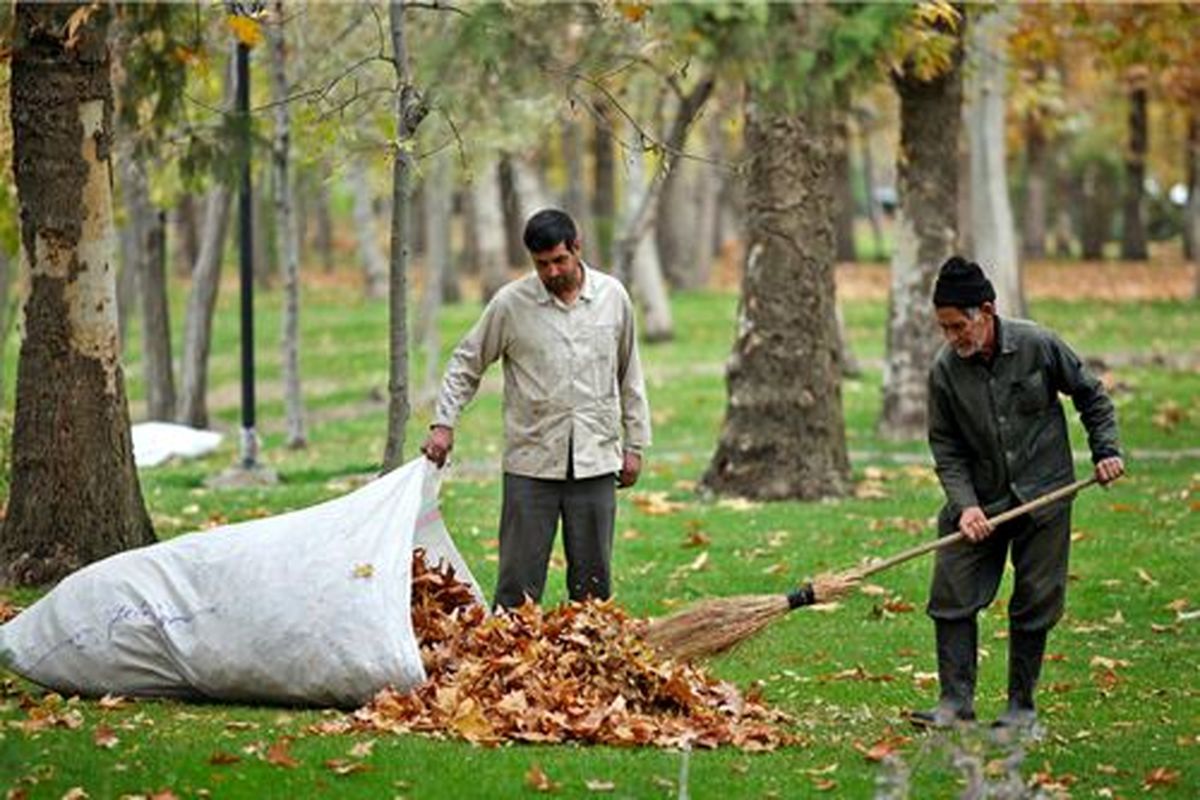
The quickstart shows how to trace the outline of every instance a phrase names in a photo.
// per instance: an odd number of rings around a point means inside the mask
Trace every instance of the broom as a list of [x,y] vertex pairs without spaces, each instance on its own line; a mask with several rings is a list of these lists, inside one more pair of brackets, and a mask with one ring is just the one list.
[[[830,601],[847,593],[863,579],[929,552],[949,546],[964,538],[960,531],[909,549],[887,558],[839,573],[824,573],[786,594],[738,596],[705,600],[669,616],[649,621],[644,637],[660,654],[682,661],[719,654],[730,649],[796,608]],[[1060,488],[989,519],[988,523],[991,528],[1070,496],[1097,482],[1095,476]]]

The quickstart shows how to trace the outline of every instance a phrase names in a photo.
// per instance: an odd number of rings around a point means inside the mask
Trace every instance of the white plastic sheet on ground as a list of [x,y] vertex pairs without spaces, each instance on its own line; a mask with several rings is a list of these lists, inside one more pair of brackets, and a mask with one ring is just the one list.
[[445,558],[483,601],[479,589],[448,534],[437,506],[438,471],[421,457],[347,495],[304,510],[185,535],[163,543],[122,553],[77,571],[0,630],[0,661],[33,681],[63,693],[177,696],[238,701],[349,707],[360,704],[388,684],[405,691],[426,679],[410,614],[411,557],[414,547],[424,547],[431,564]]
[[136,467],[152,467],[163,463],[172,457],[193,458],[208,454],[218,447],[222,439],[222,434],[212,431],[199,429],[184,425],[154,421],[131,425],[131,433]]

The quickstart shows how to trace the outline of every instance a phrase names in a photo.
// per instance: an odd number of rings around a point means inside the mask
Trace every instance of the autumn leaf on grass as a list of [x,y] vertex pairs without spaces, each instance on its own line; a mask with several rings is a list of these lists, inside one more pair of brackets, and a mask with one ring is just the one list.
[[910,737],[899,735],[889,735],[878,740],[869,748],[857,741],[853,744],[854,749],[861,753],[867,761],[878,762],[898,751],[901,746],[910,742]]
[[1158,767],[1147,774],[1143,780],[1142,788],[1147,791],[1160,787],[1164,787],[1174,785],[1178,780],[1180,774],[1178,770],[1162,767]]
[[684,548],[701,547],[711,544],[711,538],[701,530],[693,530],[687,536],[683,544]]
[[551,779],[542,769],[538,763],[534,762],[524,776],[525,784],[536,791],[543,792],[551,792],[557,790],[559,784]]
[[370,739],[355,744],[349,752],[349,755],[356,758],[368,758],[372,753],[376,740]]
[[[86,800],[89,796],[83,787],[78,786],[70,788],[62,797],[61,800]],[[23,797],[26,795],[16,795],[13,793],[20,790],[14,790],[9,792],[8,797],[13,797],[18,796]]]
[[1136,569],[1136,573],[1139,579],[1148,586],[1158,586],[1159,582],[1151,576],[1149,572],[1140,567]]
[[687,507],[685,503],[667,500],[667,492],[641,492],[631,496],[631,501],[639,510],[648,515],[665,515],[675,513]]
[[148,800],[178,800],[177,795],[170,788],[166,788],[153,792],[148,795]]
[[906,613],[910,613],[915,610],[915,606],[911,603],[907,602],[900,598],[894,598],[883,603],[883,609],[893,614]]
[[328,759],[324,763],[325,767],[339,776],[345,776],[360,772],[366,771],[370,769],[369,765],[362,762],[339,758]]
[[290,737],[283,737],[269,747],[265,758],[268,763],[285,768],[297,768],[300,764],[290,753],[290,747],[291,741]]
[[241,757],[235,754],[220,750],[212,752],[208,760],[209,764],[215,766],[231,765],[241,761]]
[[814,777],[813,782],[814,788],[821,792],[826,792],[837,788],[838,782],[834,779]]
[[93,740],[96,746],[106,749],[112,749],[119,743],[119,739],[111,727],[101,724],[94,729]]
[[1078,779],[1075,775],[1068,773],[1056,776],[1051,771],[1047,762],[1042,770],[1033,774],[1032,785],[1053,792],[1068,792],[1070,788]]
[[594,792],[611,792],[615,790],[616,783],[612,781],[593,779],[587,779],[584,784],[588,790]]
[[117,710],[125,707],[133,701],[119,695],[105,694],[97,702],[99,708],[106,710]]

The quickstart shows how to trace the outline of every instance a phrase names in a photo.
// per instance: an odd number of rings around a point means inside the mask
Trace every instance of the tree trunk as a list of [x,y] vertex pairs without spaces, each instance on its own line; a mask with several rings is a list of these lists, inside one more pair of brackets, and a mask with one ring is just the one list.
[[961,127],[962,76],[961,39],[953,57],[953,65],[946,73],[927,82],[910,75],[893,75],[900,100],[901,129],[897,169],[899,198],[891,270],[891,288],[880,434],[891,439],[915,438],[926,434],[927,406],[927,376],[940,341],[934,319],[932,289],[940,265],[955,251],[956,239],[958,158],[947,156],[947,143],[957,143]]
[[148,420],[174,421],[176,410],[176,393],[173,373],[167,280],[166,233],[167,225],[165,212],[160,211],[154,214],[144,239],[145,253],[140,274],[143,324],[142,349]]
[[370,187],[363,163],[359,158],[352,158],[347,176],[353,198],[353,221],[360,259],[365,275],[365,294],[368,299],[381,299],[387,295],[387,264],[379,245],[375,230],[375,218]]
[[190,192],[185,192],[179,196],[176,206],[172,212],[172,221],[175,232],[173,239],[175,243],[174,253],[175,275],[184,278],[190,278],[191,272],[198,260],[200,246],[196,218],[196,210],[195,195]]
[[[718,199],[720,188],[719,166],[711,163],[703,163],[696,171],[695,199],[697,219],[694,238],[691,244],[691,262],[684,274],[680,289],[695,289],[707,287],[710,279],[715,256],[719,251],[717,232],[719,208]],[[708,117],[705,133],[709,151],[715,153],[722,152],[720,116],[713,114]]]
[[1046,256],[1047,219],[1047,189],[1049,168],[1048,145],[1041,123],[1032,115],[1026,115],[1024,127],[1026,178],[1021,245],[1022,253],[1026,259],[1042,259]]
[[[139,231],[139,224],[144,227],[144,221],[128,218],[116,233],[119,249],[119,268],[117,274],[116,310],[118,325],[118,340],[122,354],[129,339],[130,322],[136,315],[138,291]],[[118,177],[130,170],[132,157],[127,148],[118,147],[114,155]]]
[[0,398],[6,397],[6,379],[7,371],[6,362],[7,344],[14,322],[17,302],[16,298],[10,298],[13,279],[13,260],[5,248],[0,248]]
[[324,274],[330,274],[334,271],[335,263],[333,247],[333,228],[328,177],[327,171],[323,167],[321,172],[316,176],[314,191],[312,196],[313,210],[315,218],[315,231],[314,246],[319,254]]
[[0,584],[38,585],[53,582],[84,565],[126,549],[153,543],[156,538],[141,495],[133,456],[128,409],[118,343],[112,244],[113,229],[110,156],[112,144],[112,93],[106,37],[109,9],[71,4],[17,4],[10,81],[14,173],[20,209],[23,261],[30,266],[29,294],[25,309],[25,333],[20,352],[12,446],[11,488],[0,543]]
[[284,10],[282,0],[274,0],[274,21],[267,26],[270,39],[272,99],[275,103],[275,126],[272,150],[272,166],[275,234],[282,270],[284,297],[281,345],[287,427],[286,446],[293,449],[304,448],[307,443],[304,407],[299,364],[299,242],[291,177],[293,168],[290,156],[290,118],[288,102],[287,49],[283,27]]
[[870,111],[858,114],[858,131],[865,197],[868,221],[871,228],[875,259],[881,260],[887,257],[880,218],[880,204],[876,194],[876,189],[873,154],[871,144]]
[[839,101],[835,114],[832,161],[835,208],[835,225],[836,259],[841,262],[855,262],[857,258],[854,233],[855,210],[852,189],[852,174],[849,141],[848,111],[849,100]]
[[[1188,132],[1185,144],[1185,173],[1189,189],[1187,205],[1185,209],[1183,226],[1184,232],[1184,259],[1200,263],[1200,112],[1194,107],[1188,117]],[[1197,270],[1197,296],[1200,296],[1200,270]]]
[[564,160],[567,172],[567,185],[564,200],[564,210],[572,216],[576,223],[581,236],[587,248],[595,248],[594,229],[591,217],[591,208],[588,201],[587,182],[584,168],[586,163],[585,146],[581,121],[573,110],[569,109],[564,114],[561,130],[561,141]]
[[1129,99],[1130,105],[1128,123],[1129,139],[1125,162],[1125,190],[1123,199],[1121,257],[1125,260],[1146,260],[1148,256],[1146,229],[1144,220],[1143,196],[1145,180],[1145,167],[1148,144],[1147,121],[1148,91],[1142,81],[1130,88]]
[[601,269],[612,270],[614,261],[614,247],[616,232],[616,177],[611,115],[606,106],[597,109],[597,117],[592,144],[594,187],[592,207],[595,236],[593,247],[594,258],[598,261]]
[[[230,187],[218,183],[209,190],[206,198],[197,260],[191,272],[192,281],[186,313],[181,368],[181,389],[178,401],[178,422],[198,428],[207,428],[209,423],[207,404],[207,374],[212,332],[212,324],[218,292],[233,193]],[[225,80],[224,109],[233,107],[236,90],[235,56],[231,54]]]
[[[655,203],[649,195],[654,190],[646,185],[644,151],[638,150],[624,152],[626,177],[624,233],[622,247],[622,256],[619,260],[623,275],[629,276],[632,296],[642,312],[642,336],[647,342],[667,341],[673,337],[673,322],[667,288],[655,242],[647,233],[651,226]],[[632,247],[632,256],[626,256],[626,247]],[[657,181],[660,188],[663,184]]]
[[254,282],[257,289],[263,293],[271,291],[277,269],[278,243],[274,234],[274,225],[267,224],[267,220],[273,218],[275,190],[274,182],[273,165],[271,167],[262,169],[253,184],[251,199]]
[[425,278],[418,317],[420,321],[419,339],[426,353],[424,374],[418,394],[418,405],[424,405],[436,398],[441,368],[438,322],[440,316],[445,274],[452,271],[451,236],[450,224],[453,208],[453,177],[451,159],[445,152],[427,158],[424,188],[426,233]]
[[506,252],[505,258],[507,266],[512,267],[528,263],[523,244],[523,230],[525,219],[513,164],[513,155],[504,152],[500,159],[498,172],[501,203],[503,214],[503,230],[505,234]]
[[[851,483],[843,420],[835,306],[831,120],[827,103],[802,103],[803,111],[790,115],[778,96],[763,96],[752,86],[746,100],[746,126],[748,237],[738,314],[737,336],[726,368],[727,406],[718,446],[701,484],[714,492],[763,499],[809,499],[843,495]],[[771,13],[798,17],[810,23],[823,10],[813,6],[776,6]],[[795,30],[791,21],[779,26],[781,30]]]
[[1109,239],[1112,209],[1105,188],[1101,184],[1098,164],[1093,160],[1084,165],[1080,180],[1080,231],[1081,255],[1084,260],[1101,260],[1104,256],[1104,245]]
[[408,365],[407,296],[408,249],[410,244],[409,204],[414,166],[412,155],[417,129],[429,109],[413,83],[408,58],[403,0],[392,0],[389,4],[390,33],[398,88],[395,99],[395,148],[393,154],[393,180],[390,237],[391,248],[388,291],[389,299],[389,370],[388,393],[389,400],[387,434],[382,469],[387,472],[402,464],[406,425],[410,411]]
[[473,200],[475,239],[482,285],[482,301],[485,305],[492,297],[509,279],[509,266],[506,245],[506,232],[501,190],[499,167],[496,162],[488,161],[477,173],[471,188]]
[[199,258],[192,272],[192,282],[187,305],[181,365],[181,390],[179,399],[178,422],[198,428],[207,428],[209,423],[206,400],[208,360],[211,345],[212,323],[218,293],[223,256],[232,202],[232,191],[228,186],[218,185],[210,190],[206,200]]
[[995,287],[999,312],[1016,317],[1026,315],[1013,217],[1009,198],[1005,150],[1005,78],[1008,68],[1006,45],[1011,16],[1006,9],[980,15],[969,32],[968,65],[964,71],[965,113],[969,154],[970,216],[974,258],[984,268]]

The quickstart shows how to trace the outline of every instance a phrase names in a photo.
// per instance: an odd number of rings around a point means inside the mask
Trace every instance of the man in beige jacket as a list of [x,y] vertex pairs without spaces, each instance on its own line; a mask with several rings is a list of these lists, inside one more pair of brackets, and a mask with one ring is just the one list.
[[531,216],[523,234],[536,271],[501,288],[451,356],[438,396],[433,424],[421,451],[440,467],[453,447],[453,428],[491,362],[503,360],[505,449],[503,460],[503,504],[500,523],[500,560],[495,605],[510,608],[541,597],[556,530],[561,517],[570,598],[608,598],[611,594],[610,568],[616,505],[615,488],[634,485],[642,468],[642,450],[651,443],[649,413],[636,339],[634,313],[629,296],[620,282],[581,261],[581,242],[571,216],[551,208]]

